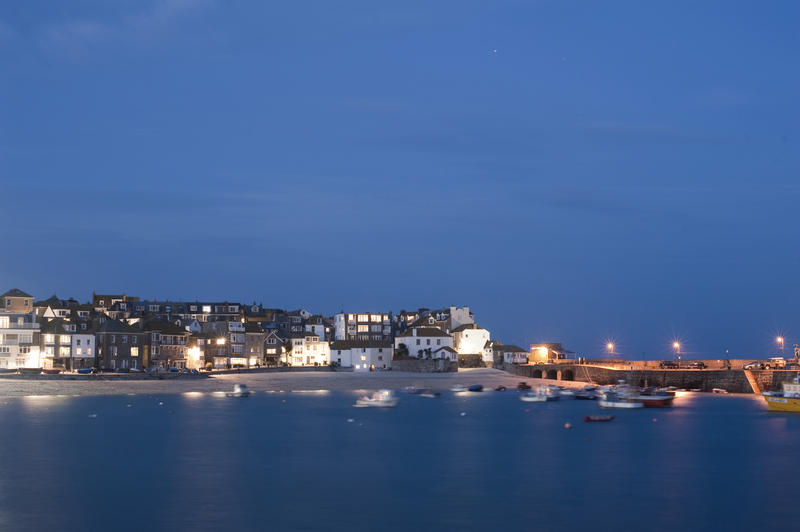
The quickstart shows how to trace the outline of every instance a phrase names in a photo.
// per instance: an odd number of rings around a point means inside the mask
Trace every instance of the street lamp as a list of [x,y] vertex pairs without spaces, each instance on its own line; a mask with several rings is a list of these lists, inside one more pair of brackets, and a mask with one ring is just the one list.
[[614,354],[615,345],[613,342],[609,342],[606,344],[606,348],[609,354]]
[[676,341],[674,341],[672,345],[673,348],[676,356],[679,361],[680,359],[680,350],[681,346],[680,342]]
[[778,344],[781,352],[781,356],[783,356],[784,348],[784,337],[780,336],[779,335],[776,339],[776,341]]

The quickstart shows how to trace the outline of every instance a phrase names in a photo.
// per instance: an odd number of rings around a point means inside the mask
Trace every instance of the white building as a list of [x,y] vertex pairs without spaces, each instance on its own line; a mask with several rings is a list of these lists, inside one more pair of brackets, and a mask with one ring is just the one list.
[[484,363],[489,363],[493,362],[493,354],[490,349],[486,349],[488,341],[490,343],[490,332],[474,323],[460,325],[451,331],[453,338],[453,346],[459,355],[481,355],[481,358]]
[[36,315],[34,309],[32,296],[17,289],[13,289],[0,296],[0,369],[14,369],[27,367],[36,368],[41,367],[39,340],[39,333],[40,325],[36,321]]
[[526,364],[528,361],[528,351],[514,345],[500,344],[496,343],[493,347],[495,361],[502,361],[502,363],[507,365],[516,364]]
[[406,351],[409,356],[419,358],[433,358],[433,353],[438,352],[440,358],[446,358],[450,359],[450,353],[446,351],[441,351],[440,348],[444,347],[448,347],[455,352],[453,348],[453,337],[449,334],[436,327],[413,327],[395,337],[394,349],[398,351]]
[[320,337],[312,333],[294,333],[290,339],[291,350],[287,350],[284,355],[286,360],[290,366],[311,366],[328,365],[330,362],[330,345],[326,342],[321,340]]
[[313,334],[319,337],[321,341],[326,341],[327,339],[326,331],[328,327],[323,317],[318,315],[310,316],[306,321],[305,326],[305,331]]
[[336,365],[347,368],[352,367],[355,372],[390,369],[393,355],[392,344],[388,341],[339,340],[338,340],[330,344],[331,361]]

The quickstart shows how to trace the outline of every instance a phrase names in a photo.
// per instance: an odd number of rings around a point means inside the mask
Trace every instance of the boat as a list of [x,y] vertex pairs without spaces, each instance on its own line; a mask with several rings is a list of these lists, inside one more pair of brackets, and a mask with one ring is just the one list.
[[226,395],[228,397],[248,397],[251,392],[247,388],[246,384],[235,384],[233,392],[227,392]]
[[440,392],[434,392],[434,391],[427,389],[429,390],[424,390],[418,393],[421,397],[432,398],[440,397]]
[[544,386],[539,386],[533,391],[524,393],[520,396],[520,400],[527,402],[542,402],[555,401],[559,399],[560,395],[557,388],[555,388]]
[[43,374],[52,375],[59,374],[63,371],[59,369],[43,369],[42,372]]
[[364,396],[356,400],[354,407],[395,407],[399,401],[391,390],[381,390],[370,396]]
[[483,385],[479,384],[475,384],[468,387],[468,391],[473,392],[479,392],[483,391]]
[[580,390],[573,396],[577,400],[593,400],[597,399],[597,394],[592,390]]
[[800,377],[795,377],[792,383],[782,383],[782,392],[764,392],[762,395],[766,402],[769,411],[792,412],[800,412]]
[[559,389],[559,393],[561,397],[570,398],[576,398],[577,394],[575,390],[566,388]]
[[614,415],[588,415],[584,417],[584,422],[609,422],[616,418]]
[[495,388],[495,391],[506,391],[507,388],[505,386],[501,385],[500,385]]
[[460,384],[456,384],[450,388],[450,391],[458,393],[463,392],[465,392],[469,389],[465,386]]
[[724,389],[720,388],[713,388],[712,391],[712,393],[717,394],[728,394],[728,391]]
[[597,386],[593,385],[588,385],[588,384],[583,387],[583,389],[586,391],[593,391],[597,390]]
[[413,395],[417,395],[422,393],[422,390],[419,389],[414,386],[406,386],[408,387],[404,388],[405,393]]
[[648,389],[633,396],[639,401],[643,402],[645,407],[667,407],[672,406],[672,403],[675,397],[674,393],[663,392],[652,389]]
[[523,381],[517,385],[517,390],[522,391],[527,391],[532,389],[532,387],[525,382]]
[[85,375],[93,373],[93,368],[79,368],[81,369],[77,369],[76,371],[78,374]]
[[42,373],[42,368],[19,368],[18,371],[20,375],[28,375],[26,376],[38,375]]
[[624,408],[628,409],[639,408],[644,408],[644,403],[633,396],[622,395],[614,391],[605,391],[598,399],[598,405],[602,408]]

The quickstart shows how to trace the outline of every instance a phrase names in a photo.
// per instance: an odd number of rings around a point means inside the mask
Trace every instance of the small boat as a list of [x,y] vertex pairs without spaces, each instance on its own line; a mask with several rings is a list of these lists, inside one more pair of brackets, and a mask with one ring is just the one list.
[[468,391],[471,392],[482,392],[483,390],[483,385],[479,384],[475,384],[468,387]]
[[534,391],[525,393],[520,396],[520,400],[527,402],[542,402],[555,401],[559,399],[560,395],[557,389],[545,386],[539,386]]
[[522,391],[527,391],[532,389],[532,387],[525,382],[523,381],[524,382],[520,382],[517,386],[517,390]]
[[460,384],[456,384],[450,388],[450,391],[458,393],[463,392],[465,392],[469,389],[465,386]]
[[38,375],[42,373],[42,368],[19,368],[18,371],[20,375],[28,375],[26,376]]
[[419,389],[414,386],[408,386],[404,388],[405,393],[413,395],[417,395],[422,393],[422,390]]
[[577,400],[593,400],[597,399],[597,395],[594,391],[590,390],[580,390],[575,394],[574,398]]
[[396,407],[398,400],[391,390],[381,390],[370,396],[364,396],[356,400],[354,407]]
[[628,396],[618,394],[617,392],[611,391],[607,391],[598,398],[598,405],[602,408],[624,408],[628,409],[639,408],[643,408],[644,404],[643,402]]
[[728,391],[724,389],[720,388],[713,388],[712,391],[712,393],[717,394],[728,394]]
[[593,385],[586,385],[582,388],[586,391],[593,391],[597,390],[597,386]]
[[584,417],[584,422],[609,422],[616,418],[614,415],[588,415]]
[[41,373],[51,375],[60,374],[62,370],[58,369],[45,369],[41,371],[43,372]]
[[506,391],[507,388],[505,386],[501,385],[500,385],[495,388],[495,391]]
[[436,398],[441,396],[440,392],[435,392],[431,390],[427,389],[420,392],[419,391],[419,395],[422,397],[431,398]]
[[248,397],[251,392],[247,388],[246,384],[235,384],[233,392],[227,392],[226,395],[228,397]]
[[576,398],[577,394],[575,390],[566,388],[564,388],[559,391],[560,396],[568,398]]
[[644,406],[649,408],[658,407],[667,407],[672,406],[672,403],[675,397],[674,393],[662,392],[652,389],[648,389],[635,396],[636,399],[644,403]]
[[800,412],[800,377],[795,377],[792,383],[782,383],[782,392],[765,392],[762,394],[770,411],[791,412]]
[[81,369],[77,369],[76,372],[81,375],[87,375],[92,373],[93,372],[93,368],[79,368]]

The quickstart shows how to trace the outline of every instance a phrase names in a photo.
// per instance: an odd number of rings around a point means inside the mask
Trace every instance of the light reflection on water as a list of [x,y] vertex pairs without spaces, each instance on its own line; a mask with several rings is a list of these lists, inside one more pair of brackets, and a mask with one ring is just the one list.
[[0,414],[0,527],[12,530],[109,530],[109,523],[122,530],[291,529],[372,530],[620,529],[679,530],[789,527],[792,507],[773,503],[800,489],[797,476],[800,416],[767,413],[759,398],[714,396],[692,393],[676,398],[675,408],[612,412],[618,417],[612,423],[585,424],[581,416],[601,412],[593,402],[565,400],[539,404],[521,403],[514,391],[458,395],[445,391],[438,400],[399,393],[400,403],[396,409],[353,409],[354,397],[371,391],[336,392],[313,390],[290,394],[259,393],[247,399],[222,399],[213,393],[95,397],[10,397]]

